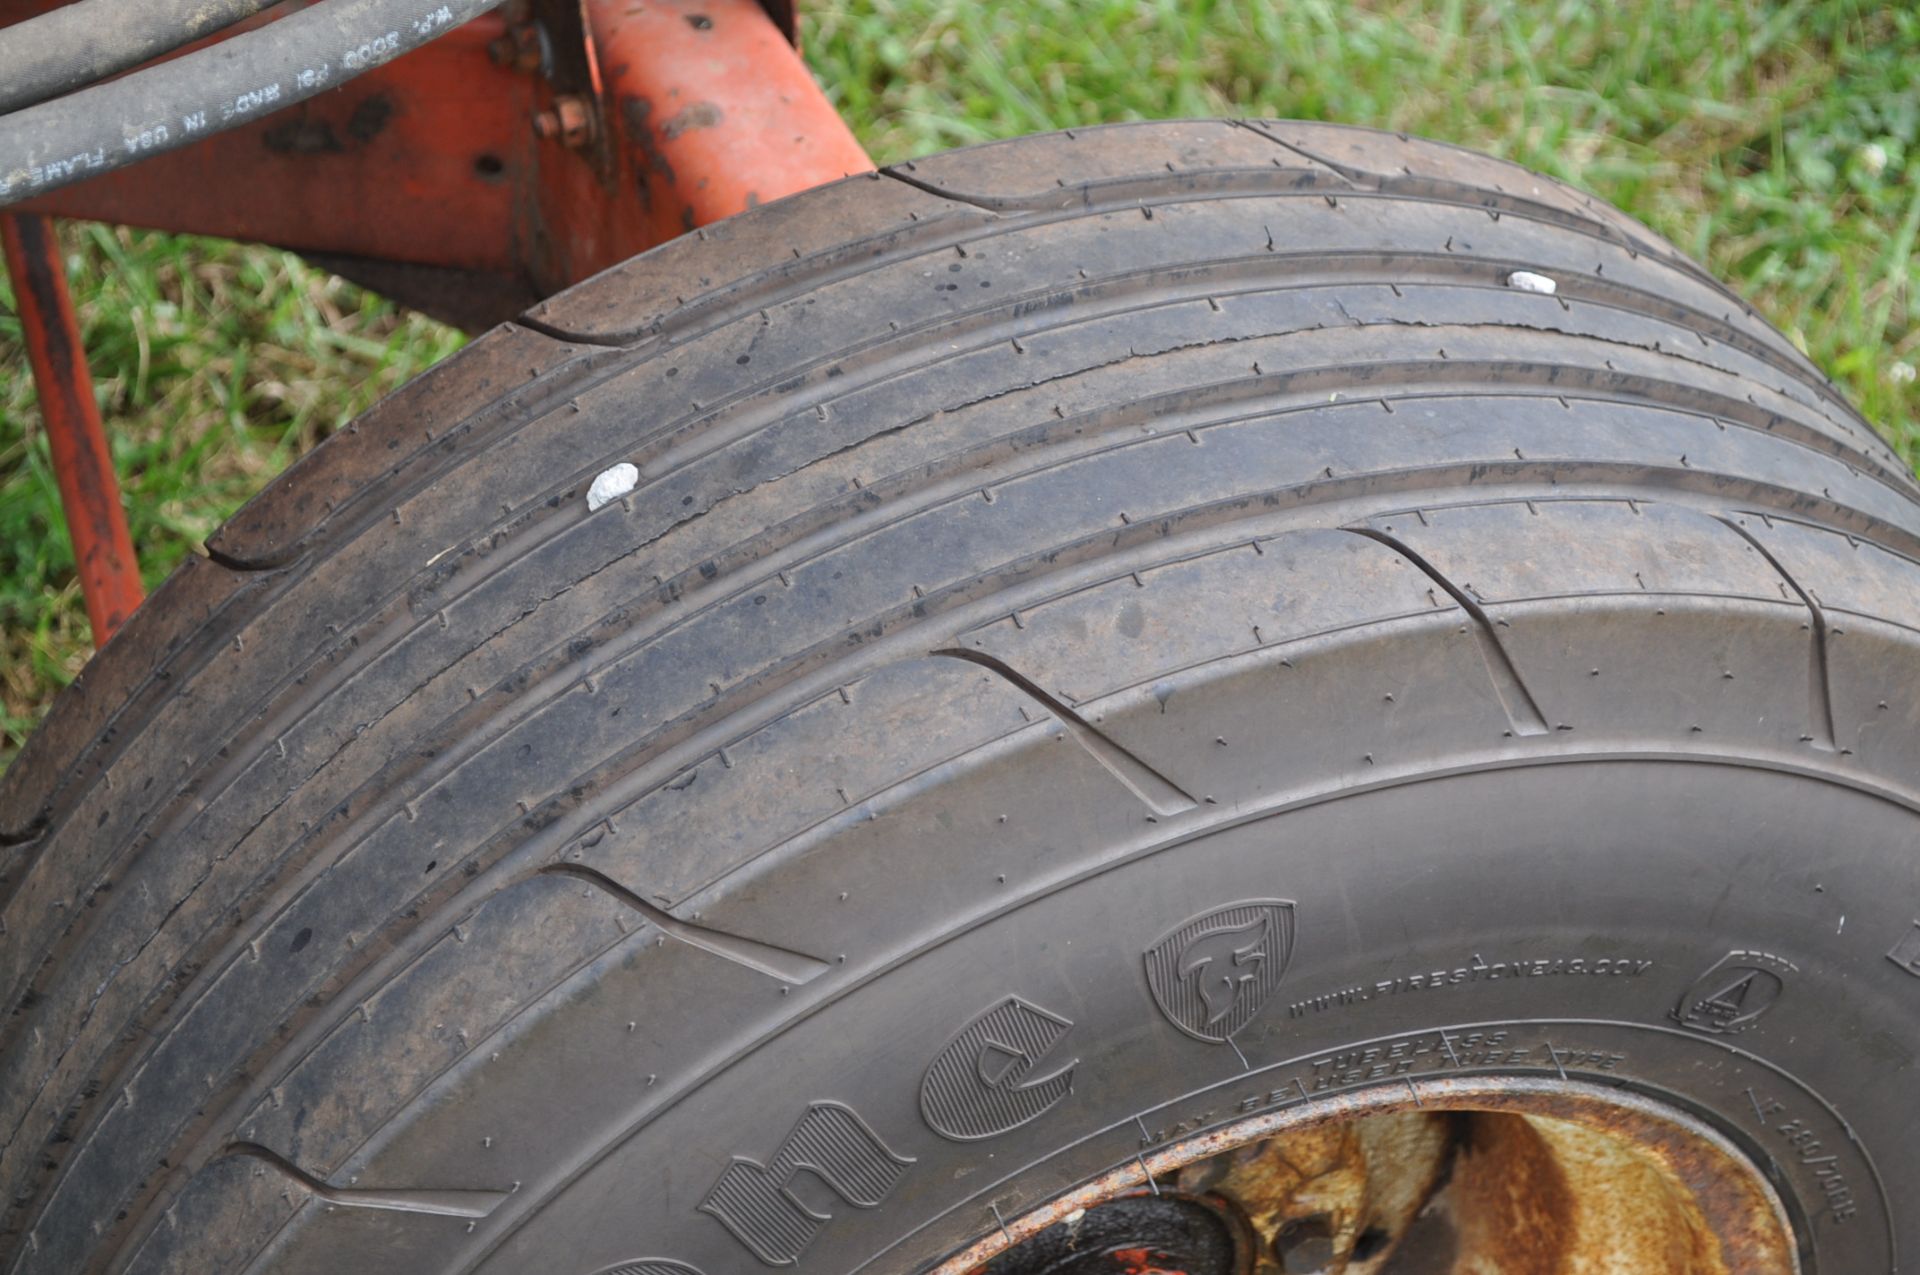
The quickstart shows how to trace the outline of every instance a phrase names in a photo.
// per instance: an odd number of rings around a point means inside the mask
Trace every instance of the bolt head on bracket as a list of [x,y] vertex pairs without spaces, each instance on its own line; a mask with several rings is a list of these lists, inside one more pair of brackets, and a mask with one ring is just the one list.
[[555,138],[570,149],[582,149],[594,139],[594,114],[584,99],[576,95],[556,96],[552,108],[535,113],[532,123],[535,134],[542,138]]

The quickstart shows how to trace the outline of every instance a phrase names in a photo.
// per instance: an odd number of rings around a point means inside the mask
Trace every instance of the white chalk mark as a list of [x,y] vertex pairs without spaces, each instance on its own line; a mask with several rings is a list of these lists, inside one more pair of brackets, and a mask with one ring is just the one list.
[[588,491],[587,502],[589,513],[633,491],[638,486],[639,472],[632,463],[621,462],[605,470],[595,477]]

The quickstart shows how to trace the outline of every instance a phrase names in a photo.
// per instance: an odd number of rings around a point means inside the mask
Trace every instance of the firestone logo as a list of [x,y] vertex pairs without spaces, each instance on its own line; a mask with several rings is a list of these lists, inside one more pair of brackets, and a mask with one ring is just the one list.
[[1253,900],[1230,904],[1187,920],[1157,941],[1144,954],[1145,973],[1154,1004],[1173,1025],[1196,1040],[1225,1045],[1255,1018],[1284,977],[1292,954],[1294,935],[1294,905],[1291,901]]

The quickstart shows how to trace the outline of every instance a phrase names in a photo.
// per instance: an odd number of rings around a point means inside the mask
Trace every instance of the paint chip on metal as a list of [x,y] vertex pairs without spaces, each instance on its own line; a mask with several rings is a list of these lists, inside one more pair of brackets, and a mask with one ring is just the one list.
[[587,496],[589,513],[633,491],[638,484],[639,472],[633,464],[622,462],[603,471],[592,481]]
[[1518,290],[1549,295],[1557,293],[1557,283],[1553,278],[1533,272],[1521,270],[1510,273],[1506,280],[1507,286]]

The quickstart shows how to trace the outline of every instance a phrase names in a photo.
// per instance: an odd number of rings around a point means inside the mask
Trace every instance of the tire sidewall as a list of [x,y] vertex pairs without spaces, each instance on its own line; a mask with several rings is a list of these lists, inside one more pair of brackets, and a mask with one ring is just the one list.
[[[515,1253],[556,1225],[589,1235],[608,1266],[653,1252],[707,1272],[790,1264],[803,1271],[920,1270],[1078,1184],[1195,1135],[1330,1095],[1352,1097],[1459,1076],[1557,1077],[1653,1098],[1706,1121],[1763,1167],[1798,1235],[1805,1270],[1893,1270],[1896,1221],[1888,1203],[1920,1186],[1920,1165],[1897,1131],[1907,1117],[1891,1073],[1914,1052],[1916,1031],[1897,1010],[1905,976],[1891,961],[1864,962],[1862,947],[1899,940],[1914,881],[1901,853],[1910,813],[1856,787],[1742,763],[1598,760],[1475,768],[1268,813],[1224,813],[1213,828],[1135,851],[958,925],[844,995],[827,996],[648,1119],[509,1246]],[[1155,944],[1226,908],[1290,904],[1291,952],[1276,931],[1261,940],[1285,971],[1228,1041],[1206,1041],[1161,1007],[1145,970]],[[823,1218],[797,1250],[714,1193],[732,1164],[777,1173],[819,1107],[854,1113],[888,1182],[879,1199],[850,1201],[819,1173],[790,1174],[791,1199]],[[1010,1110],[985,1084],[929,1099],[929,1069],[997,1008],[999,1026],[1045,1024],[1007,1087],[1038,1086],[1041,1110]],[[1743,969],[1762,970],[1750,1015],[1725,1023],[1698,1006]],[[953,1137],[954,1113],[972,1101],[977,1118],[1010,1126],[986,1136]],[[627,1182],[623,1217],[595,1215]],[[943,888],[931,869],[917,888]]]

